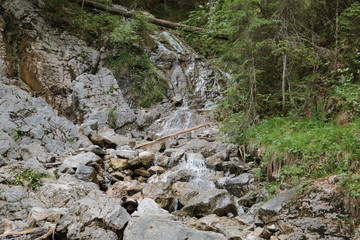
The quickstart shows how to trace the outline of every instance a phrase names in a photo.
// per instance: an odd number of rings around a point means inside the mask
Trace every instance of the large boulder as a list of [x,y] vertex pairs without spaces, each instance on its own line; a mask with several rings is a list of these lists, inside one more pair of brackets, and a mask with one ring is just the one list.
[[110,70],[103,68],[96,75],[90,74],[83,74],[79,76],[72,82],[72,86],[74,103],[78,113],[80,114],[79,119],[83,119],[83,127],[87,132],[91,132],[91,126],[95,125],[99,128],[107,126],[115,129],[116,130],[120,129],[127,124],[134,122],[136,120],[136,116],[134,112],[125,101],[115,78]]
[[213,189],[207,190],[209,191],[204,191],[185,202],[184,203],[184,208],[180,210],[187,215],[198,217],[202,217],[214,213],[219,216],[225,216],[230,213],[234,215],[238,215],[237,209],[232,196],[225,190]]
[[[51,27],[48,20],[44,19],[44,16],[38,6],[44,6],[44,4],[37,4],[42,1],[20,0],[15,0],[11,1],[3,1],[2,6],[9,22],[18,32],[21,32],[21,37],[18,37],[17,53],[19,58],[19,65],[22,80],[28,84],[33,91],[40,92],[54,108],[75,121],[75,117],[74,110],[71,106],[73,101],[69,97],[71,90],[71,83],[75,77],[85,72],[90,71],[95,69],[100,55],[99,51],[86,46],[85,42],[64,32],[59,31]],[[18,70],[13,66],[13,71],[12,76],[16,76]]]
[[172,216],[164,210],[159,207],[153,200],[149,199],[143,199],[139,204],[137,212],[133,213],[133,217],[126,228],[124,234],[124,240],[136,240],[140,239],[147,240],[157,240],[161,239],[182,240],[225,240],[226,238],[222,235],[217,233],[209,232],[205,232],[193,229],[186,226],[180,222],[172,220]]
[[87,196],[73,203],[67,214],[60,219],[57,226],[57,231],[67,236],[67,239],[83,239],[90,238],[94,239],[94,234],[99,235],[98,231],[107,232],[109,235],[108,239],[118,239],[109,236],[120,237],[125,226],[130,219],[130,215],[126,211],[121,205],[121,200],[110,197],[99,191],[91,191]]
[[77,147],[76,142],[80,137],[77,127],[71,122],[64,118],[58,117],[52,108],[41,98],[34,98],[29,94],[15,86],[10,86],[0,83],[0,118],[2,122],[0,132],[0,154],[7,158],[27,160],[36,158],[45,159],[48,153],[58,154],[63,152],[72,150]]

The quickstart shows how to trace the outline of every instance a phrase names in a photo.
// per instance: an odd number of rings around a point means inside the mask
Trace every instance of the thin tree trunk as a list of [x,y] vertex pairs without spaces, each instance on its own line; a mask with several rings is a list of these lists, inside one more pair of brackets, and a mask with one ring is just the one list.
[[336,19],[335,26],[335,52],[334,67],[335,71],[337,70],[338,60],[338,46],[339,30],[339,23],[338,19],[339,15],[339,0],[336,0],[336,11],[335,15]]
[[283,55],[283,63],[282,80],[282,110],[283,114],[285,112],[286,96],[286,83],[287,67],[287,55],[285,52]]

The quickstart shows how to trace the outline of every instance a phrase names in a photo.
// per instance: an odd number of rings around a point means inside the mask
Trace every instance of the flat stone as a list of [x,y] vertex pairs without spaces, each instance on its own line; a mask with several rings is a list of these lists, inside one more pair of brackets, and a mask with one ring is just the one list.
[[296,195],[296,191],[295,189],[292,189],[282,192],[273,198],[268,201],[263,205],[260,207],[259,211],[259,215],[260,217],[264,222],[266,224],[276,221],[279,217],[280,216],[280,212],[285,204],[291,201]]

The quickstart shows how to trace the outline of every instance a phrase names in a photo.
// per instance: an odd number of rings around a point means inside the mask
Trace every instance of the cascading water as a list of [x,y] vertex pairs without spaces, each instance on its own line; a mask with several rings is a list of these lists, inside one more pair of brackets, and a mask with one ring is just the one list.
[[[183,106],[188,106],[196,104],[200,101],[202,101],[202,107],[210,98],[212,102],[221,96],[221,81],[229,77],[229,76],[221,71],[205,63],[194,51],[178,38],[169,32],[162,32],[152,36],[157,45],[157,48],[153,50],[150,58],[158,68],[159,71],[168,82],[169,88],[168,94],[169,98],[176,97],[183,99]],[[195,103],[191,102],[196,99]]]

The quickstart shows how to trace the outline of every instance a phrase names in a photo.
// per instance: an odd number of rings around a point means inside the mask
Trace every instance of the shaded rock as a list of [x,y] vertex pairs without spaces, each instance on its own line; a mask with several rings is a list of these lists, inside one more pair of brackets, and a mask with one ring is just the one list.
[[150,173],[144,168],[138,168],[140,169],[135,169],[134,173],[135,175],[136,176],[140,176],[145,177],[147,177],[145,178],[150,177]]
[[292,200],[296,195],[296,190],[292,189],[282,192],[273,198],[268,201],[263,205],[261,207],[259,210],[259,215],[262,220],[267,224],[275,221],[279,219],[279,214],[285,204]]
[[115,199],[105,195],[99,191],[91,191],[87,196],[73,203],[69,210],[69,212],[60,219],[57,226],[57,231],[63,234],[66,234],[66,237],[72,239],[81,239],[89,233],[84,229],[88,227],[92,230],[101,229],[114,232],[118,235],[121,233],[126,223],[130,220],[130,216],[122,206],[121,208],[121,202],[119,199]]
[[144,184],[142,184],[135,180],[131,180],[133,181],[121,181],[114,183],[111,187],[107,192],[107,194],[113,197],[120,198],[120,199],[127,196],[131,196],[139,192],[144,188]]
[[80,180],[87,182],[92,182],[97,183],[97,175],[95,170],[93,167],[85,166],[78,166],[75,173],[75,177]]
[[139,158],[143,166],[148,167],[150,167],[153,163],[155,157],[153,153],[148,151],[144,151],[140,153],[139,154]]
[[106,155],[106,151],[100,147],[96,145],[90,145],[92,146],[88,146],[86,149],[86,152],[92,152],[98,155],[102,156]]
[[142,190],[143,196],[149,198],[153,199],[160,207],[169,211],[173,211],[176,200],[173,193],[172,192],[170,187],[170,183],[166,182],[154,182],[152,183],[151,183]]
[[254,180],[255,180],[253,175],[248,173],[245,173],[238,176],[239,177],[229,178],[222,178],[217,180],[216,183],[217,187],[221,188],[225,188],[227,190],[232,194],[238,197],[240,197],[250,190],[255,188],[254,184],[253,186]]
[[154,175],[154,174],[158,175],[163,174],[166,170],[163,168],[159,166],[153,166],[149,168],[148,171],[150,174],[150,175]]
[[106,126],[116,129],[120,129],[127,124],[134,122],[136,120],[136,116],[133,110],[128,105],[123,97],[122,93],[119,88],[118,84],[111,71],[107,69],[103,68],[96,75],[90,74],[83,74],[79,76],[72,82],[73,98],[76,99],[76,105],[74,106],[79,114],[83,115],[78,117],[84,120],[84,128],[89,123],[93,124],[94,119],[96,121],[99,128]]
[[228,194],[226,190],[213,189],[206,191],[200,193],[194,197],[183,203],[185,207],[181,211],[186,213],[188,215],[198,217],[205,216],[209,214],[214,213],[219,216],[226,216],[229,212],[237,216],[237,209],[233,201],[233,198]]

